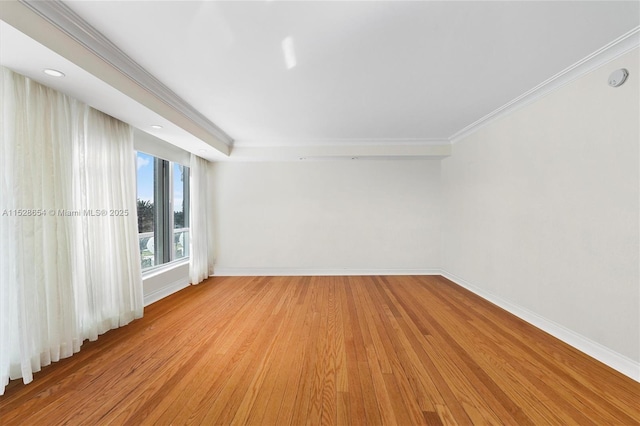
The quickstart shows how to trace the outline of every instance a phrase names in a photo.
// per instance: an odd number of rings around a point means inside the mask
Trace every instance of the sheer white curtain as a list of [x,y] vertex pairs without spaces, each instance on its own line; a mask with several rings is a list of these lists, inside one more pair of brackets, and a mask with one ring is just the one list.
[[128,125],[92,108],[85,108],[75,144],[73,176],[75,208],[90,213],[79,218],[74,222],[73,245],[79,249],[74,261],[74,271],[81,284],[77,286],[77,298],[78,322],[84,339],[95,340],[99,334],[126,324],[142,315],[143,301],[140,257],[137,225],[135,152],[133,146],[133,129]]
[[0,395],[9,378],[23,377],[25,382],[32,381],[32,372],[39,371],[40,367],[68,356],[80,349],[81,337],[77,331],[73,288],[71,284],[71,218],[54,214],[60,209],[69,209],[71,205],[71,194],[63,188],[71,182],[72,164],[71,138],[72,134],[72,116],[78,111],[78,104],[73,101],[7,70],[3,69],[1,88],[2,102],[1,120],[2,138],[0,145],[2,192],[0,199],[0,346]]
[[210,252],[210,233],[209,224],[211,213],[209,210],[208,195],[208,170],[209,162],[191,153],[190,170],[190,258],[189,263],[190,283],[197,284],[208,278],[212,267]]
[[135,161],[130,127],[79,102],[3,68],[0,83],[1,110],[0,115],[0,185],[2,192],[0,198],[0,396],[9,379],[21,378],[28,384],[40,367],[78,352],[84,339],[96,339],[97,335],[142,316],[143,303],[136,221],[135,178]]

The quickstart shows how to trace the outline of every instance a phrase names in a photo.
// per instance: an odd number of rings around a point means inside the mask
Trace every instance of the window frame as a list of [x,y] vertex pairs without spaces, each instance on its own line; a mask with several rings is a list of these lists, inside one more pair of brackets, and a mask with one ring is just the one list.
[[[175,251],[174,188],[174,165],[182,166],[183,175],[182,181],[183,201],[184,233],[188,236],[182,240],[188,245],[188,237],[190,230],[189,216],[190,204],[189,194],[190,180],[190,171],[189,166],[176,162],[164,159],[142,150],[136,149],[136,158],[139,152],[153,157],[153,191],[154,195],[153,206],[153,235],[154,241],[153,266],[144,267],[141,260],[142,273],[146,274],[173,264],[181,264],[189,260],[189,252],[188,247],[183,247],[184,256],[175,259]],[[139,200],[137,187],[135,199]],[[142,234],[138,228],[138,239]],[[139,179],[138,172],[135,179]]]

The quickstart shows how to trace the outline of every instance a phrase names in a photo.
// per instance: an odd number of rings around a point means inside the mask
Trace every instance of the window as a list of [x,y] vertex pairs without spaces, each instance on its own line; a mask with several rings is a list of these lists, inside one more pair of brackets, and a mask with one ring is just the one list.
[[188,258],[189,242],[189,168],[180,164],[172,162],[138,151],[137,156],[137,200],[139,243],[142,269],[144,270],[176,260]]
[[189,168],[172,162],[173,166],[173,223],[173,233],[174,237],[173,250],[173,259],[179,259],[188,257],[189,243],[189,218],[188,214],[189,208]]

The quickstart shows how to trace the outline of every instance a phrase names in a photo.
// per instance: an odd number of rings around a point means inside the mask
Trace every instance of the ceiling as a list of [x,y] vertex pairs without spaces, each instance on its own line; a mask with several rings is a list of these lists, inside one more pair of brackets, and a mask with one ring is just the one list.
[[[229,137],[224,142],[237,150],[277,148],[296,157],[303,155],[359,155],[365,146],[380,148],[382,153],[393,154],[393,147],[403,147],[405,153],[432,155],[431,147],[448,144],[451,137],[621,36],[640,26],[640,3],[635,1],[471,1],[406,1],[302,2],[259,1],[245,2],[179,1],[64,1],[69,8],[197,112]],[[166,125],[157,136],[176,144],[185,144],[194,132],[157,108],[153,112],[123,85],[112,95],[116,106],[129,97],[130,117],[117,117],[143,128],[155,120]],[[4,34],[16,31],[4,25],[0,59],[15,69],[42,69],[47,55],[34,48],[17,47],[19,32],[8,43]],[[77,80],[75,91],[87,94],[97,88],[95,96],[104,99],[110,80],[89,75]],[[54,66],[73,67],[68,54],[57,57],[70,63]],[[189,150],[203,149],[195,143]],[[20,65],[20,60],[38,64]]]

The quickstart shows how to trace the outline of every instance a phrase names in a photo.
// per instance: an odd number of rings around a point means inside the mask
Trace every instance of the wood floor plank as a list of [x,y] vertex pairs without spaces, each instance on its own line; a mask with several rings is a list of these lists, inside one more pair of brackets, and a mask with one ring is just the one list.
[[410,365],[414,371],[415,385],[415,394],[419,396],[420,406],[424,412],[433,412],[434,407],[444,407],[448,403],[448,410],[456,414],[450,417],[468,421],[469,420],[459,400],[455,398],[450,386],[446,382],[439,369],[430,358],[430,354],[424,350],[424,342],[431,334],[425,332],[425,328],[416,323],[402,307],[388,286],[384,289],[390,300],[397,308],[400,315],[397,319],[393,318],[402,332],[397,334],[397,338],[401,340],[404,353],[407,357],[403,365]]
[[354,278],[349,277],[347,289],[348,297],[352,318],[354,325],[354,334],[358,340],[355,349],[356,358],[355,379],[361,383],[361,395],[364,408],[366,423],[375,425],[382,424],[381,412],[374,391],[374,384],[369,361],[369,356],[367,348],[371,348],[372,344],[362,307],[358,308],[359,303],[357,296],[360,283]]
[[640,425],[640,385],[440,276],[347,277],[216,277],[168,297],[148,307],[142,319],[103,335],[95,342],[85,343],[80,353],[42,369],[30,385],[11,381],[0,400],[1,425],[48,425],[71,424],[125,425],[240,424],[267,425],[338,424],[343,425],[412,424],[445,425],[494,424],[581,424]]
[[285,391],[277,415],[277,421],[271,424],[286,425],[293,424],[294,409],[299,406],[300,402],[298,391],[305,371],[306,361],[311,343],[311,329],[313,314],[311,311],[311,296],[308,290],[311,285],[309,277],[304,277],[298,286],[302,287],[297,301],[296,308],[298,315],[297,322],[291,326],[296,329],[295,337],[292,341],[290,346],[285,347],[283,350],[285,357],[291,356],[291,361],[282,372],[286,378]]
[[289,424],[294,425],[300,425],[305,424],[309,418],[314,417],[318,418],[319,414],[317,407],[314,409],[312,405],[312,394],[317,378],[317,347],[318,343],[314,336],[318,336],[321,325],[321,313],[317,310],[322,308],[317,306],[319,287],[315,278],[309,281],[309,303],[308,313],[306,321],[310,338],[306,342],[306,346],[301,370],[296,382],[296,398],[290,418]]
[[[180,403],[177,407],[179,410],[173,419],[174,424],[194,423],[198,425],[209,412],[209,408],[218,397],[237,370],[243,367],[242,361],[246,356],[257,337],[260,330],[260,325],[264,323],[260,315],[251,315],[253,308],[250,298],[243,300],[242,304],[237,312],[227,317],[222,317],[219,321],[225,324],[226,328],[220,335],[225,337],[220,343],[230,342],[226,350],[217,349],[216,354],[220,355],[219,364],[214,364],[204,372],[202,376],[203,380],[193,387],[190,392],[181,394]],[[253,287],[244,295],[261,298],[266,294],[266,288],[260,289],[255,286],[263,286],[267,282],[261,279],[260,283],[253,281]]]
[[[237,415],[244,416],[245,412],[239,409],[247,397],[253,400],[255,393],[255,384],[263,379],[266,366],[271,359],[276,342],[273,338],[281,326],[282,313],[268,319],[267,316],[278,302],[279,291],[268,282],[266,284],[270,290],[255,304],[262,309],[256,309],[262,316],[264,326],[260,328],[255,339],[229,380],[228,385],[223,388],[221,393],[209,409],[206,415],[202,420],[202,424],[230,424]],[[250,405],[245,406],[245,410],[250,409]]]
[[348,408],[348,412],[344,415],[348,420],[347,424],[361,424],[365,422],[366,418],[363,395],[363,382],[359,380],[358,367],[359,364],[357,347],[361,347],[362,343],[362,339],[359,331],[360,327],[358,321],[352,301],[349,296],[350,292],[350,285],[347,278],[343,276],[339,291],[340,299],[342,302],[342,316],[344,320],[344,356],[346,364],[346,394],[343,396],[348,400],[345,404]]

